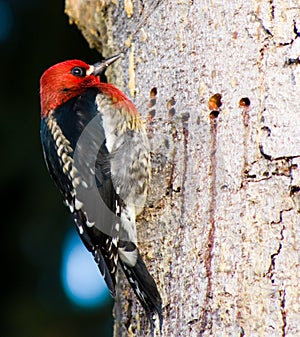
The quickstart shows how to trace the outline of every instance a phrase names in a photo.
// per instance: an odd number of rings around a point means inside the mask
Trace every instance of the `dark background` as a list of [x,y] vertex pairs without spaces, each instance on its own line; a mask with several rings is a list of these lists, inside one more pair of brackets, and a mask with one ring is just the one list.
[[100,59],[98,52],[89,49],[88,45],[77,28],[70,25],[64,11],[64,0],[0,0],[0,56],[1,60],[0,73],[1,153],[1,192],[2,196],[1,229],[1,284],[2,306],[0,335],[4,337],[71,337],[96,336],[107,337],[112,336],[112,301],[104,309],[82,309],[69,302],[62,289],[60,277],[62,242],[66,233],[73,226],[59,193],[51,180],[44,164],[39,135],[40,112],[39,101],[39,79],[44,70],[54,64],[67,59],[78,58],[91,64]]

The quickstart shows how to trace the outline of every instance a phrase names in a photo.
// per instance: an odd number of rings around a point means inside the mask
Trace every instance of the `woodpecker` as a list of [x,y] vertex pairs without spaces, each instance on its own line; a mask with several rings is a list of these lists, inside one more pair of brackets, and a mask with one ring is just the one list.
[[151,172],[149,143],[141,117],[131,100],[122,92],[112,84],[101,82],[100,75],[122,55],[117,55],[92,65],[79,60],[71,60],[59,63],[47,69],[40,78],[41,119],[41,140],[45,161],[50,174],[61,193],[74,221],[77,231],[85,246],[92,254],[112,296],[115,297],[117,265],[120,264],[132,288],[143,307],[149,320],[152,336],[156,327],[162,328],[162,301],[155,282],[147,268],[137,248],[136,217],[144,209]]

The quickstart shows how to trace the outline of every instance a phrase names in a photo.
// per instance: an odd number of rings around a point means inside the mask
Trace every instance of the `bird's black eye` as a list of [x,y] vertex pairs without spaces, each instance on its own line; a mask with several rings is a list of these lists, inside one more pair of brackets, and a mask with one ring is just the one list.
[[81,77],[85,77],[86,75],[86,69],[81,67],[75,67],[73,68],[72,68],[71,72],[74,76]]

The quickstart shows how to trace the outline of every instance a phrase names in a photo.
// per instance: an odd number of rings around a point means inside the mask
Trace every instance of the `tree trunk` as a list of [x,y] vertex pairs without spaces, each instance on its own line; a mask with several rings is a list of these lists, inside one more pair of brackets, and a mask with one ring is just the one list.
[[[139,246],[147,265],[158,285],[164,304],[163,336],[300,336],[300,328],[299,250],[300,242],[300,116],[300,11],[299,0],[282,1],[276,0],[233,1],[185,0],[99,0],[82,1],[66,0],[66,11],[71,21],[76,23],[89,43],[106,57],[123,50],[126,56],[111,69],[108,80],[121,88],[134,102],[147,123],[153,158],[153,175],[147,206],[138,224]],[[115,336],[149,336],[149,328],[143,311],[121,272],[115,310]]]

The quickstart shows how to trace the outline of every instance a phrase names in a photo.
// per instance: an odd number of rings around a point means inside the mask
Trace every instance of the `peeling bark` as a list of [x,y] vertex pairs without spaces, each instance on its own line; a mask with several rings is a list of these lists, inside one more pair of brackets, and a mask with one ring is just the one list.
[[[241,1],[159,0],[92,0],[88,1],[66,0],[66,10],[71,22],[76,23],[91,46],[107,57],[121,50],[126,55],[108,74],[109,81],[120,87],[134,101],[147,124],[149,138],[152,146],[153,177],[146,209],[139,219],[138,229],[141,252],[159,287],[164,304],[163,336],[296,336],[300,334],[299,244],[300,194],[300,99],[300,9],[298,0],[285,2],[274,0]],[[115,319],[115,336],[149,336],[149,329],[142,309],[120,271],[120,283],[114,311]],[[221,95],[221,106],[209,99],[217,93]]]

